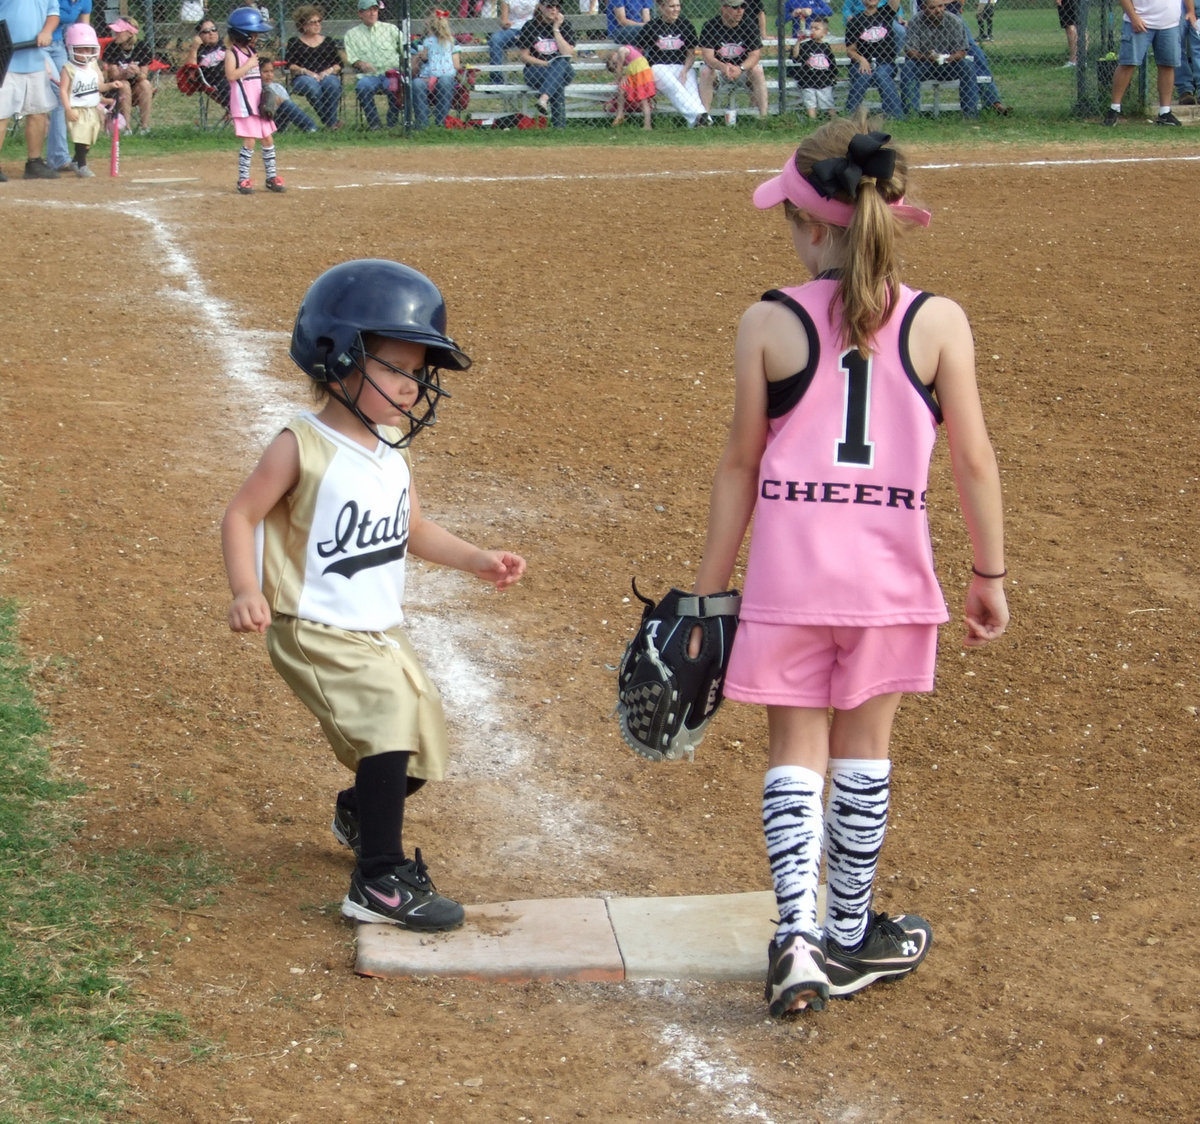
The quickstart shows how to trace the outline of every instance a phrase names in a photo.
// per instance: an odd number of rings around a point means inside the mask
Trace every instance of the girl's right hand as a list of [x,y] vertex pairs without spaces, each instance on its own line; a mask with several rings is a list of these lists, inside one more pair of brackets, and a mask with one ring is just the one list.
[[228,622],[232,631],[240,633],[249,632],[264,633],[270,623],[271,617],[269,606],[260,590],[238,595],[234,600],[228,613]]

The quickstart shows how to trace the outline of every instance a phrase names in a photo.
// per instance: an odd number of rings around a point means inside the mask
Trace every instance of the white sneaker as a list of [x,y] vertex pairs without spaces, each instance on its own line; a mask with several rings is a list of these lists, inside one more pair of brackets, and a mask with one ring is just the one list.
[[1074,61],[1068,60],[1063,64],[1061,68],[1065,69],[1070,68],[1076,68],[1078,64]]
[[76,166],[74,169],[78,178],[94,178],[95,174],[89,166],[83,165],[85,166]]

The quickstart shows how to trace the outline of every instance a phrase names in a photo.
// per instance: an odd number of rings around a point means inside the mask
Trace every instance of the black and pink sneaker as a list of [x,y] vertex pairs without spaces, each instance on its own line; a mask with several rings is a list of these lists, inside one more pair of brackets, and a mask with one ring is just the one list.
[[363,922],[393,924],[403,928],[422,931],[445,931],[461,927],[465,915],[462,905],[439,894],[430,879],[418,848],[414,858],[371,880],[364,879],[358,867],[353,873],[349,890],[342,903],[341,912],[343,917]]

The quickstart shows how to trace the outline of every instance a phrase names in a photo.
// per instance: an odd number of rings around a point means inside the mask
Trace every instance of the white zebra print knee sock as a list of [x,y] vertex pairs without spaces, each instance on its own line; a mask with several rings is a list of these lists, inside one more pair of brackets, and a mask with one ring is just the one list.
[[825,779],[813,770],[798,766],[777,766],[768,770],[764,779],[763,823],[769,861],[771,866],[779,914],[778,937],[803,933],[819,937],[821,932],[817,917],[817,892],[823,829],[822,793]]
[[889,805],[891,762],[886,759],[833,759],[830,763],[830,787],[825,819],[827,898],[826,935],[843,948],[855,950],[865,936],[873,884],[885,834]]

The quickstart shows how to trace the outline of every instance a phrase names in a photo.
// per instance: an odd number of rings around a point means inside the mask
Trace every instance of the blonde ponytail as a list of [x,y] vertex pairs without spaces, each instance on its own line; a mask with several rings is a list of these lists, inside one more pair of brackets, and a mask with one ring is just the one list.
[[[881,180],[865,174],[858,182],[855,195],[842,188],[831,197],[853,206],[853,215],[848,228],[827,224],[832,250],[836,250],[840,275],[836,292],[842,308],[842,345],[857,348],[864,357],[872,351],[875,334],[888,320],[898,298],[900,286],[899,235],[906,220],[889,206],[904,198],[908,178],[905,158],[897,151],[891,176]],[[845,157],[855,135],[871,133],[878,123],[860,113],[856,118],[838,118],[807,137],[795,151],[795,170],[811,181],[814,166],[821,161]]]

